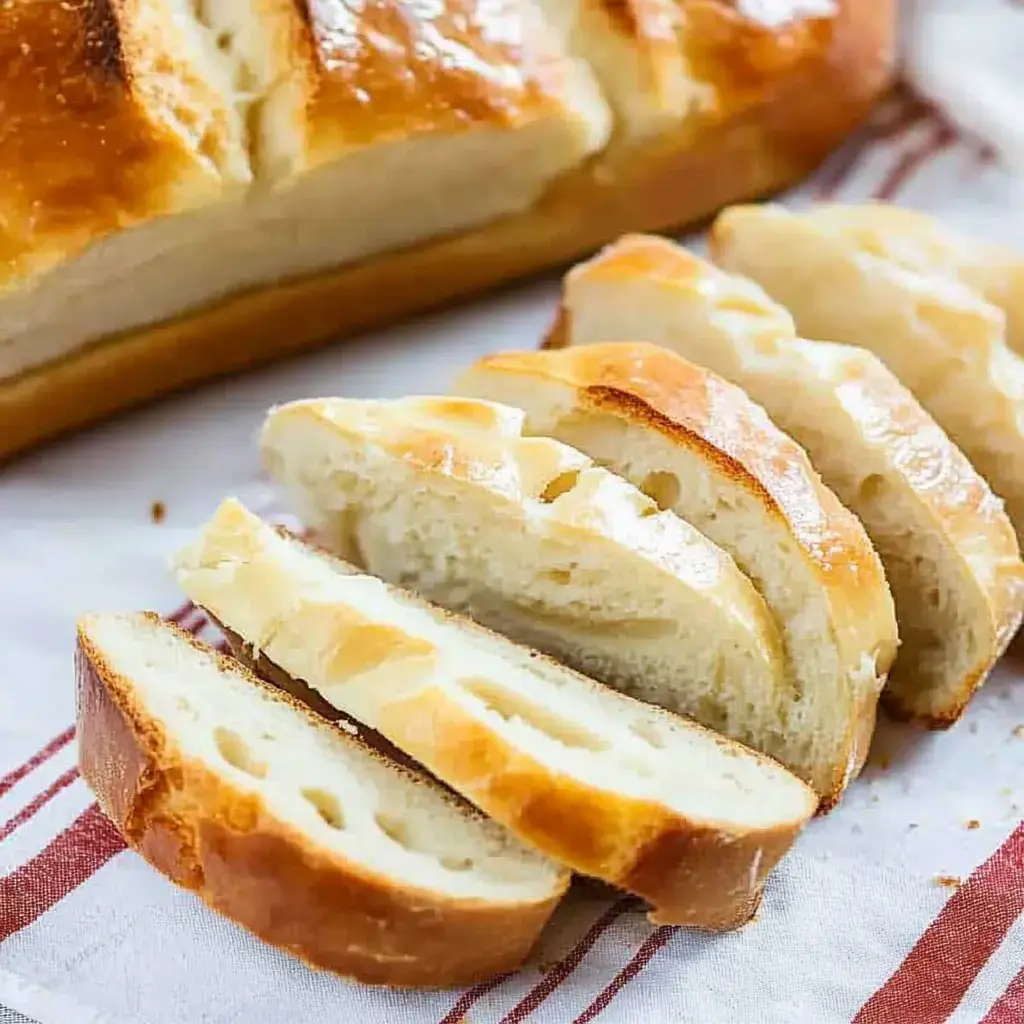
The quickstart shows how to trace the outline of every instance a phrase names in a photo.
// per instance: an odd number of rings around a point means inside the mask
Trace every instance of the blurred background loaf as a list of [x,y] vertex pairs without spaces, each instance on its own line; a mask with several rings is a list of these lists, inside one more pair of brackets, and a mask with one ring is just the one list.
[[0,211],[4,290],[0,316],[0,457],[165,392],[323,343],[584,255],[625,231],[678,229],[712,215],[725,204],[770,193],[801,179],[861,121],[891,81],[895,16],[891,0],[790,0],[770,5],[724,0],[614,4],[579,0],[450,0],[436,19],[400,0],[383,0],[355,11],[345,0],[288,0],[262,5],[226,0],[185,9],[172,1],[91,0],[75,5],[26,0],[0,9],[0,56],[9,129],[0,138]]

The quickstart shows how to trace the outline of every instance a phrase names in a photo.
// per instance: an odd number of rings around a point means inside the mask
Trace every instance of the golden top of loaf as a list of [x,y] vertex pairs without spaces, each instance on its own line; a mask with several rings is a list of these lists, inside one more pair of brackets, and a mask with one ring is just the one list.
[[[578,142],[556,161],[562,173],[583,166],[586,156],[608,141],[607,104],[617,117],[616,132],[629,137],[634,122],[687,129],[772,96],[781,78],[814,59],[831,60],[850,0],[573,0],[573,4],[511,0],[217,0],[197,5],[181,0],[18,0],[0,5],[0,93],[4,101],[0,148],[0,283],[13,289],[111,233],[163,215],[176,214],[300,174],[366,147],[475,130],[508,134],[550,119],[565,124]],[[497,157],[491,173],[505,173]]]

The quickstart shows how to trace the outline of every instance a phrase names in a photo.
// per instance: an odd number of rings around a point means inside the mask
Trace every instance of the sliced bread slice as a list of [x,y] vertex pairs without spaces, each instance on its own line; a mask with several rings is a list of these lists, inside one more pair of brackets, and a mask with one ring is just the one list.
[[271,412],[262,437],[268,465],[328,547],[374,574],[535,647],[628,694],[692,716],[706,726],[773,753],[810,776],[804,750],[787,746],[786,709],[792,704],[791,683],[785,677],[780,634],[763,600],[729,555],[688,524],[576,450],[548,438],[522,438],[523,412],[493,403],[445,398],[417,398],[392,401],[329,400],[294,403]]
[[402,592],[268,525],[229,499],[175,560],[176,578],[187,593],[273,665],[310,686],[334,706],[376,730],[525,841],[578,871],[646,897],[656,920],[724,930],[746,922],[757,905],[763,883],[815,809],[813,791],[774,762],[674,715],[629,699],[504,638]]
[[319,719],[297,702],[151,613],[87,615],[79,623],[77,652],[79,762],[82,774],[127,842],[162,873],[267,942],[318,966],[365,982],[397,986],[442,987],[465,984],[520,965],[567,887],[568,874],[424,775],[397,766],[344,730]]
[[662,507],[672,510],[729,553],[762,593],[784,639],[791,699],[773,709],[779,717],[767,722],[734,716],[755,733],[736,737],[777,758],[816,788],[826,803],[833,803],[864,764],[880,689],[896,651],[896,618],[880,561],[861,524],[822,483],[802,448],[786,435],[739,388],[663,348],[643,343],[613,343],[545,352],[513,352],[487,356],[460,377],[454,391],[519,407],[526,413],[526,433],[553,437],[577,448],[639,487]]
[[948,276],[918,273],[888,254],[893,241],[862,231],[847,219],[823,217],[813,208],[797,215],[777,206],[739,207],[726,210],[715,223],[711,245],[714,261],[724,269],[749,276],[774,299],[788,308],[803,336],[855,344],[875,353],[916,397],[1005,501],[1019,538],[1024,538],[1024,360],[1006,347],[1005,314],[963,283]]
[[854,204],[823,203],[815,206],[815,216],[820,223],[834,224],[858,237],[862,246],[869,251],[883,252],[886,258],[917,272],[954,278],[978,292],[988,302],[1002,310],[1006,316],[1006,340],[1017,354],[1024,355],[1024,255],[1008,246],[959,233],[948,227],[931,214],[882,202],[867,202]]
[[550,345],[581,345],[640,337],[668,348],[740,385],[810,455],[813,465],[846,506],[860,518],[882,560],[896,607],[901,646],[882,697],[891,712],[942,728],[956,721],[1019,625],[1024,604],[1024,573],[1014,532],[1000,502],[969,461],[876,356],[858,347],[799,339],[790,315],[753,282],[727,273],[674,244],[656,237],[627,236],[566,276],[559,324],[548,340]]

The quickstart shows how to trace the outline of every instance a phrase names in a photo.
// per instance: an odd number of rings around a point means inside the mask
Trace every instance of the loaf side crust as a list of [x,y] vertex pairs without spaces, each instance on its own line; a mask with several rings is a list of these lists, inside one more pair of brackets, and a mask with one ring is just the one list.
[[[520,966],[563,893],[546,901],[504,905],[447,899],[425,890],[403,888],[317,847],[293,827],[276,819],[259,798],[239,791],[198,762],[182,758],[171,736],[132,697],[130,681],[116,674],[80,628],[76,653],[76,673],[80,770],[104,810],[132,848],[173,882],[196,893],[207,905],[269,943],[317,967],[367,983],[406,987],[444,987],[468,984]],[[326,727],[297,701],[274,690],[280,700],[302,709],[320,728]],[[169,626],[196,648],[206,649],[188,634]],[[236,672],[239,666],[222,654],[220,663]],[[253,686],[266,686],[253,676]]]

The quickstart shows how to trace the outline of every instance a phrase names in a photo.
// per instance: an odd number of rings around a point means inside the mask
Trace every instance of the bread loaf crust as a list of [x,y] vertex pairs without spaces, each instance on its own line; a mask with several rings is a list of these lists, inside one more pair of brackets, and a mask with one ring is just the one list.
[[[308,964],[368,983],[402,987],[444,987],[468,984],[520,966],[562,894],[535,903],[504,904],[450,900],[425,890],[403,889],[335,855],[320,851],[295,829],[275,818],[259,798],[235,789],[198,762],[182,758],[163,728],[132,697],[130,682],[116,674],[80,627],[76,652],[79,764],[84,779],[129,846],[175,883],[196,893],[206,904],[270,944],[295,955]],[[170,626],[197,649],[206,650],[196,639]],[[240,666],[220,655],[221,663],[236,673]],[[284,694],[281,698],[299,709],[302,704]]]
[[[757,90],[725,103],[721,118],[634,146],[615,144],[587,166],[560,178],[533,209],[465,232],[304,279],[259,288],[172,321],[116,337],[82,340],[82,348],[59,360],[0,383],[0,459],[144,401],[216,377],[246,369],[456,300],[509,280],[578,258],[624,232],[676,229],[712,214],[727,203],[757,197],[784,187],[806,174],[862,119],[889,82],[893,55],[894,15],[891,0],[837,0],[837,12],[808,51],[792,67],[782,60],[793,28],[764,29],[747,60],[771,63],[771,36],[778,33],[778,71],[761,71]],[[15,176],[29,171],[13,167]]]

